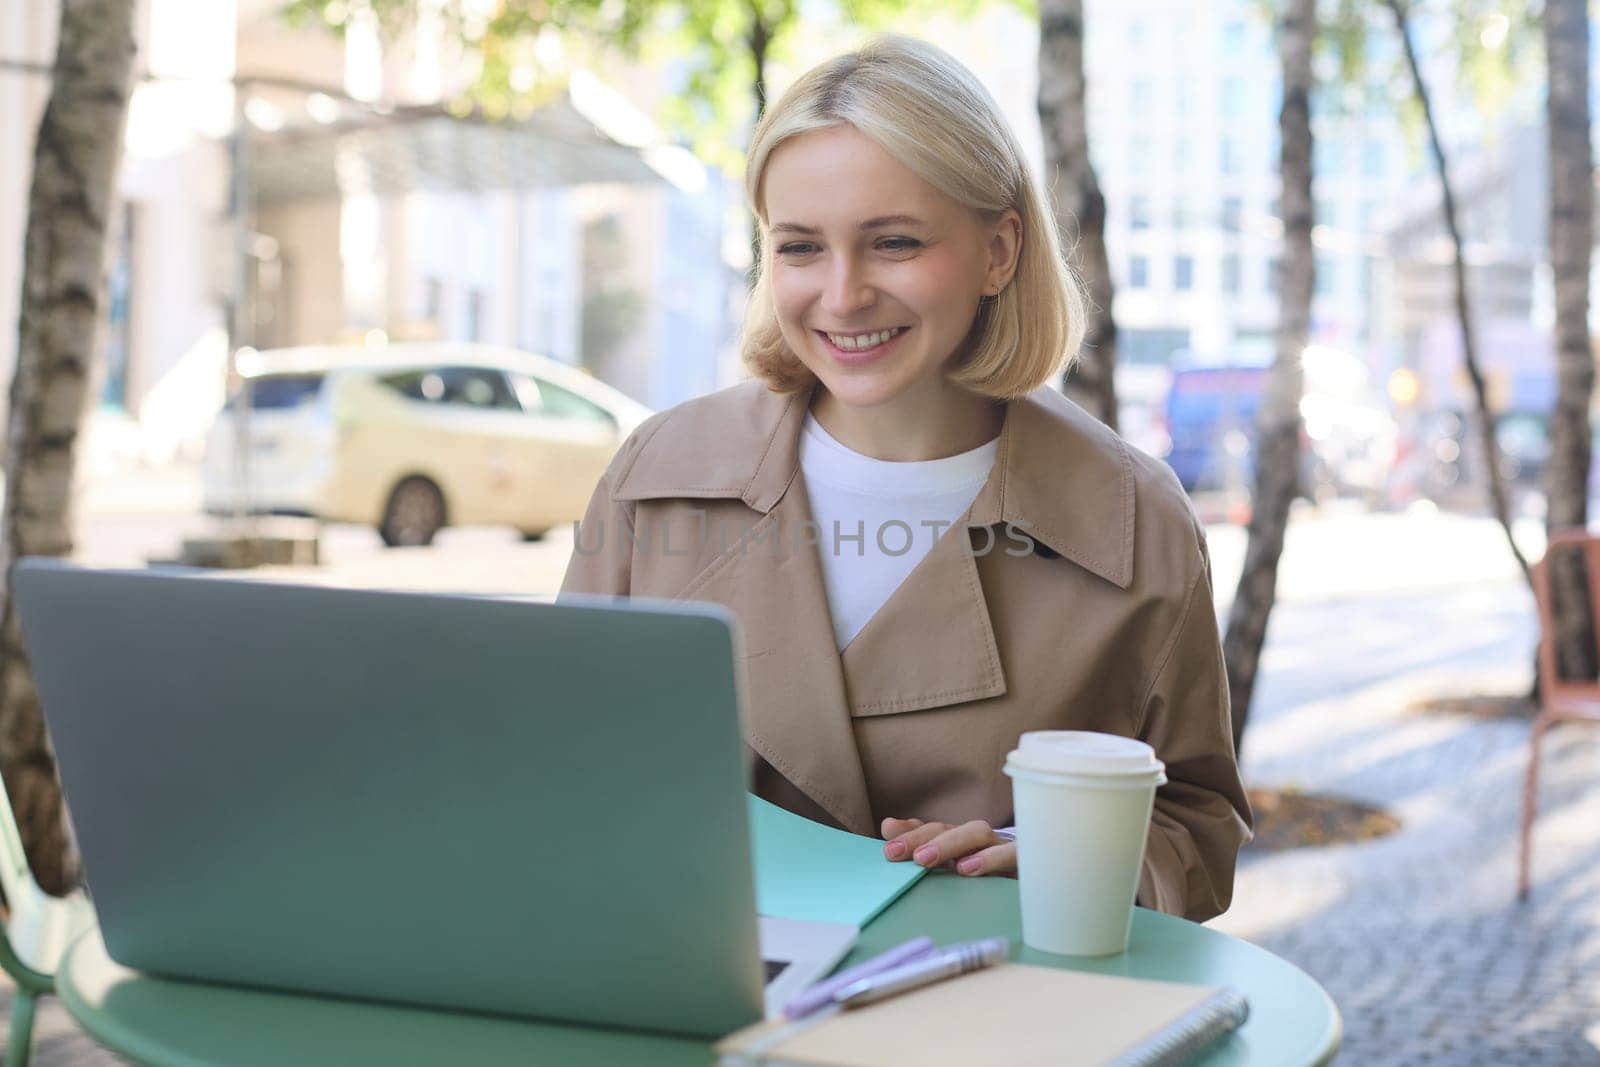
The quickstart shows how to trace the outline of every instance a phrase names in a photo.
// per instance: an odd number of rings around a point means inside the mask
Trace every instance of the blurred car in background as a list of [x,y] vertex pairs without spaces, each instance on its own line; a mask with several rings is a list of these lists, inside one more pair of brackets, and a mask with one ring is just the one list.
[[1542,411],[1509,411],[1499,414],[1495,421],[1495,435],[1500,454],[1500,471],[1507,482],[1532,489],[1539,488],[1551,455],[1549,413]]
[[[1390,502],[1403,505],[1423,497],[1445,508],[1476,511],[1488,501],[1479,417],[1475,411],[1436,410],[1419,416],[1410,430],[1389,487]],[[1520,511],[1527,498],[1541,495],[1543,476],[1552,452],[1547,411],[1512,410],[1499,413],[1495,419],[1500,475],[1512,499],[1513,511]]]
[[[218,415],[207,440],[203,472],[204,507],[210,514],[259,513],[307,515],[325,521],[372,525],[389,546],[427,545],[444,526],[510,525],[530,538],[582,516],[594,487],[622,440],[651,413],[648,409],[576,368],[526,352],[486,345],[427,343],[358,349],[324,346],[245,353],[245,385]],[[248,394],[247,417],[241,419],[240,404]]]
[[1253,446],[1256,435],[1256,421],[1268,374],[1268,368],[1248,366],[1179,366],[1174,370],[1166,405],[1165,433],[1170,444],[1166,459],[1187,492],[1248,486],[1253,479]]
[[[1396,423],[1377,399],[1369,370],[1357,357],[1325,346],[1308,346],[1302,358],[1303,392],[1299,407],[1302,420],[1302,493],[1313,496],[1354,496],[1379,504],[1395,454]],[[1167,461],[1187,491],[1243,489],[1253,485],[1258,416],[1270,377],[1270,367],[1260,362],[1216,364],[1198,363],[1182,352],[1175,359],[1166,405]]]

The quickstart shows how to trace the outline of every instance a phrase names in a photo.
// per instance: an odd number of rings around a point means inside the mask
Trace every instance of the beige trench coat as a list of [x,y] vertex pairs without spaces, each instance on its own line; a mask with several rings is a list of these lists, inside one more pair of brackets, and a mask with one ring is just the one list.
[[[562,592],[715,601],[739,619],[748,699],[745,724],[756,793],[802,815],[874,837],[883,817],[1010,825],[1011,787],[1000,767],[1024,730],[1092,729],[1145,739],[1165,762],[1169,783],[1158,792],[1139,890],[1141,904],[1201,921],[1228,907],[1238,849],[1250,836],[1250,814],[1232,748],[1227,691],[1202,530],[1175,477],[1048,388],[1007,405],[995,467],[967,514],[949,530],[841,654],[836,647],[815,542],[832,543],[811,521],[797,451],[809,394],[784,395],[750,381],[654,416],[628,438],[599,484],[580,528]],[[889,531],[886,551],[904,543],[904,532]]]

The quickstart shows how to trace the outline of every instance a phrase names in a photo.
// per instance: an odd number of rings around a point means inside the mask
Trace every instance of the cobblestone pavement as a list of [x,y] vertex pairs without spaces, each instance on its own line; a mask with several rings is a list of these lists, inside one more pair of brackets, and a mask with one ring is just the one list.
[[[1574,1067],[1600,1063],[1600,730],[1573,724],[1547,734],[1534,848],[1534,889],[1525,904],[1515,897],[1516,848],[1529,724],[1409,710],[1415,700],[1446,694],[1527,692],[1533,631],[1520,587],[1497,585],[1454,594],[1427,630],[1380,626],[1363,637],[1372,655],[1352,657],[1356,687],[1316,700],[1264,708],[1245,736],[1244,769],[1249,784],[1335,793],[1386,807],[1403,821],[1400,832],[1362,844],[1265,854],[1246,851],[1232,908],[1212,925],[1250,940],[1297,964],[1324,985],[1340,1007],[1345,1026],[1342,1064]],[[1274,619],[1274,643],[1262,670],[1281,682],[1297,656],[1315,657],[1317,642],[1295,630],[1311,621],[1305,614]],[[1384,646],[1402,645],[1425,663],[1432,642],[1441,642],[1437,664],[1376,681]],[[1324,607],[1315,623],[1337,632],[1339,614]]]

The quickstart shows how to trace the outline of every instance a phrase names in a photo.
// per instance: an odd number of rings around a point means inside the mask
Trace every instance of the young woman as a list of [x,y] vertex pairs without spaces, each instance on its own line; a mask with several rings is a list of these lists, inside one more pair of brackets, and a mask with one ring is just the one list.
[[1158,793],[1139,891],[1141,904],[1200,921],[1228,907],[1238,847],[1249,837],[1249,810],[1236,767],[1203,532],[1174,476],[1047,387],[1078,347],[1083,306],[1016,138],[979,82],[946,52],[896,35],[813,68],[764,114],[748,156],[747,193],[764,237],[742,343],[754,379],[651,418],[620,448],[581,525],[563,591],[705,600],[727,605],[740,621],[755,792],[795,812],[860,834],[884,836],[886,858],[975,874],[1015,874],[1010,783],[1000,767],[1024,730],[1085,729],[1139,737],[1155,747],[1170,780]]

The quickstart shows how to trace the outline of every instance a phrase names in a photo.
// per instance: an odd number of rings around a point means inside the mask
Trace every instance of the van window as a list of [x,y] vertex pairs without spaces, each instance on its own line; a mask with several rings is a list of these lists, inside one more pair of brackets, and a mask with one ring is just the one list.
[[519,375],[517,379],[518,391],[523,400],[524,410],[551,417],[617,424],[615,418],[601,407],[571,391],[542,379]]
[[440,367],[394,374],[379,379],[381,383],[409,399],[424,402],[492,410],[517,410],[519,406],[503,373],[489,368],[455,367]]
[[[251,410],[277,410],[290,409],[313,402],[316,398],[324,381],[324,375],[320,373],[262,375],[251,379]],[[229,398],[225,409],[235,410],[237,396]]]

